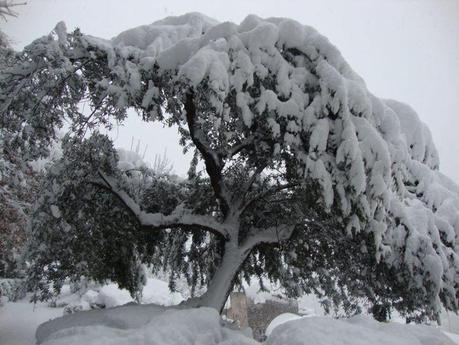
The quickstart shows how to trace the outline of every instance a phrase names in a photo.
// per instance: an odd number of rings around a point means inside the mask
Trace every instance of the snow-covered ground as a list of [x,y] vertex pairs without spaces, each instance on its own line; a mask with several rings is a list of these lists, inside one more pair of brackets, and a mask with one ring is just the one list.
[[16,303],[8,302],[4,303],[4,305],[0,307],[0,345],[30,345],[35,344],[35,331],[40,324],[63,315],[63,308],[51,308],[46,304],[42,303],[32,304],[26,300],[22,300]]
[[[214,310],[205,308],[197,309],[180,309],[172,306],[184,300],[180,294],[170,292],[165,282],[150,277],[143,293],[143,305],[134,304],[127,291],[119,289],[113,284],[89,290],[82,295],[72,294],[69,288],[65,286],[62,296],[54,302],[61,307],[52,307],[44,303],[31,304],[25,299],[15,303],[7,302],[0,308],[0,345],[35,345],[35,333],[39,344],[48,345],[97,345],[109,344],[114,345],[180,345],[194,344],[205,345],[253,345],[258,343],[244,334],[230,328]],[[302,308],[311,311],[318,310],[315,316],[301,318],[293,315],[281,315],[275,319],[269,327],[269,335],[265,345],[352,345],[450,345],[459,344],[459,334],[446,333],[435,327],[406,325],[394,322],[388,323],[378,323],[366,315],[345,320],[336,320],[321,316],[322,312],[317,306],[313,298],[303,298],[300,302]],[[259,294],[251,286],[246,292],[262,302],[269,297],[267,293]],[[82,311],[63,317],[65,304]],[[105,305],[107,309],[87,310],[96,305]]]
[[[63,316],[65,309],[84,310],[82,311],[91,309],[91,305],[103,305],[108,308],[119,306],[134,301],[126,290],[121,290],[114,284],[109,284],[96,289],[90,289],[80,296],[80,295],[70,292],[70,288],[66,285],[63,287],[61,296],[53,304],[60,307],[50,307],[48,303],[29,303],[29,297],[14,303],[4,300],[3,306],[0,306],[0,345],[30,345],[35,344],[35,333],[39,325],[49,320]],[[153,278],[149,278],[146,285],[143,290],[142,303],[152,303],[167,306],[178,304],[184,299],[179,293],[170,292],[166,282]]]
[[[123,306],[101,310],[85,311],[50,321],[40,326],[37,332],[37,345],[127,345],[255,345],[258,343],[240,332],[228,328],[215,310],[210,308],[190,309],[182,309],[152,305],[141,305],[130,304]],[[453,345],[458,344],[437,328],[429,326],[407,325],[396,323],[380,323],[367,316],[360,316],[349,319],[341,320],[324,317],[307,317],[289,321],[279,324],[274,328],[265,343],[267,345],[369,345]]]

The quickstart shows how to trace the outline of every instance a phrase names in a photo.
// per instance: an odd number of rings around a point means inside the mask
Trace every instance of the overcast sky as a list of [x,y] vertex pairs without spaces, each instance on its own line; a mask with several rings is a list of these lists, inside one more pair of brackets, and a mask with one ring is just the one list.
[[[364,78],[370,91],[378,97],[396,99],[411,105],[431,130],[440,156],[440,170],[459,183],[459,0],[320,0],[278,1],[232,0],[228,1],[206,0],[185,1],[169,0],[130,0],[126,1],[102,0],[27,0],[27,5],[16,8],[19,16],[0,23],[0,28],[10,36],[16,48],[21,48],[35,39],[50,32],[58,21],[64,20],[69,30],[78,27],[85,33],[105,38],[110,38],[127,29],[152,22],[170,15],[178,15],[188,12],[201,12],[218,20],[240,23],[248,13],[265,17],[288,17],[313,27],[326,36],[337,46],[355,71]],[[148,144],[146,159],[152,160],[155,153],[161,153],[166,149],[177,173],[185,175],[189,159],[183,159],[175,130],[164,130],[159,126],[147,126],[134,118],[113,133],[117,145],[127,148],[131,146],[132,137],[141,141],[143,149]]]

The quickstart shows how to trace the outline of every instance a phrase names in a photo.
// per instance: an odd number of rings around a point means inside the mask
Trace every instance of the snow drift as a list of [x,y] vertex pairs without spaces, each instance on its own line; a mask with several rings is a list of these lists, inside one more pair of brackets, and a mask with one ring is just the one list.
[[[40,326],[37,332],[37,345],[101,345],[105,344],[118,345],[221,345],[253,345],[259,343],[239,332],[228,328],[214,309],[209,308],[187,309],[176,309],[150,305],[128,305],[111,309],[79,313],[50,321]],[[455,345],[452,341],[438,329],[430,326],[408,325],[393,323],[381,323],[365,316],[358,316],[350,319],[339,320],[323,317],[313,317],[287,321],[274,327],[265,345],[370,345]]]
[[217,311],[209,308],[191,309],[169,309],[154,305],[127,305],[121,307],[105,310],[82,312],[50,321],[40,326],[37,331],[37,344],[50,345],[100,345],[104,344],[119,345],[193,345],[197,344],[204,345],[253,345],[258,343],[238,332],[223,327],[222,321]]
[[357,316],[352,318],[344,320],[337,320],[321,317],[304,318],[287,322],[280,325],[273,329],[271,334],[265,344],[270,345],[342,345],[453,345],[456,344],[439,330],[433,327],[421,325],[406,325],[395,323],[382,323],[365,316]]

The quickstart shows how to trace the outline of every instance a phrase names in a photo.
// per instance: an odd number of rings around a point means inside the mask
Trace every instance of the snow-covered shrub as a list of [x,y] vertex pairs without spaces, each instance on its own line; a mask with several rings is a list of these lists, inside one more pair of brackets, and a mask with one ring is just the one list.
[[26,295],[26,291],[24,285],[24,281],[21,279],[0,279],[0,301],[2,297],[6,297],[8,301],[16,301],[25,297]]

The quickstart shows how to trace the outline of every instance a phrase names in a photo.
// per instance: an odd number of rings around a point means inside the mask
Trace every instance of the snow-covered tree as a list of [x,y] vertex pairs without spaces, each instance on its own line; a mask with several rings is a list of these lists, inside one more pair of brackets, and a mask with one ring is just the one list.
[[[108,41],[83,34],[77,30],[68,34],[63,23],[58,24],[54,32],[26,47],[15,64],[0,72],[0,121],[6,147],[13,145],[25,159],[46,154],[50,142],[65,119],[72,123],[65,158],[49,175],[47,191],[39,205],[31,250],[38,262],[49,253],[47,246],[56,241],[63,254],[43,267],[51,280],[64,272],[74,271],[97,276],[97,263],[112,265],[112,270],[102,269],[99,275],[121,281],[120,274],[107,275],[123,263],[129,272],[138,260],[168,266],[176,274],[186,274],[191,284],[207,284],[207,292],[187,303],[222,308],[232,285],[245,275],[266,276],[281,283],[291,295],[311,291],[331,297],[333,303],[351,305],[355,298],[368,298],[373,304],[396,308],[405,313],[417,312],[433,318],[442,306],[455,310],[458,278],[459,188],[438,171],[438,156],[428,130],[411,108],[398,102],[378,99],[368,91],[363,80],[352,70],[335,47],[312,28],[287,19],[248,17],[239,25],[218,22],[199,14],[186,14],[129,30]],[[195,152],[186,182],[156,176],[138,197],[127,189],[125,174],[120,172],[107,138],[98,135],[87,138],[87,131],[125,119],[127,108],[134,108],[145,121],[158,121],[178,127],[182,146]],[[94,254],[79,256],[77,239],[83,236],[95,236],[94,248],[81,248],[81,252]],[[82,112],[81,102],[87,103],[91,112]],[[80,235],[65,237],[65,229]],[[114,257],[105,259],[96,248]]]
[[[36,188],[38,175],[33,170],[30,165],[17,154],[13,146],[7,147],[5,146],[3,126],[0,130],[0,242],[0,277],[5,277],[10,278],[15,277],[19,274],[17,261],[20,251],[25,240],[25,229],[27,221],[27,215],[34,197],[34,192]],[[17,62],[17,56],[10,44],[8,37],[0,30],[0,69],[6,69]],[[0,20],[7,20],[7,16],[15,16],[17,15],[12,8],[23,4],[10,1],[1,0],[0,3]]]

